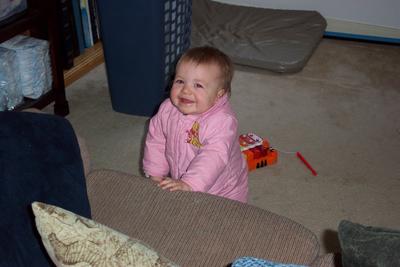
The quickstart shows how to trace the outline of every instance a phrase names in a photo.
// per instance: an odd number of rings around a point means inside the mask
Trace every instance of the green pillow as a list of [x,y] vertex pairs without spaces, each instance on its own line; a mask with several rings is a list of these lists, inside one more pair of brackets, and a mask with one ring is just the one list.
[[389,267],[400,266],[400,231],[386,228],[367,226],[344,220],[339,223],[338,231],[339,239],[342,251],[342,263],[344,267]]

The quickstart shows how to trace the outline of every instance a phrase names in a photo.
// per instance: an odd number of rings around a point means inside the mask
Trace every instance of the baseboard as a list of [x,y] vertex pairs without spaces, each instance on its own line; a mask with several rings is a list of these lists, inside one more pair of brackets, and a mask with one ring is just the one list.
[[359,23],[350,21],[346,21],[329,18],[326,18],[328,25],[326,29],[325,36],[332,37],[337,37],[353,39],[357,39],[371,41],[400,44],[400,29],[374,25]]
[[74,67],[69,70],[64,71],[64,82],[66,87],[72,83],[80,78],[94,68],[100,64],[104,62],[104,58],[102,44],[99,40],[93,47],[87,48],[83,54],[79,56],[74,59]]

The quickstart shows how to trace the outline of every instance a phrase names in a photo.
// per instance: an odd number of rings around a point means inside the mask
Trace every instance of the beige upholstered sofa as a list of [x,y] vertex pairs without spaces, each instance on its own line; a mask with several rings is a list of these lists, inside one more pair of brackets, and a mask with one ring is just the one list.
[[87,188],[93,219],[112,228],[143,241],[152,247],[162,255],[183,266],[227,266],[238,257],[247,256],[257,257],[279,262],[300,264],[309,266],[334,267],[334,254],[319,255],[320,245],[315,235],[303,226],[289,219],[254,206],[198,192],[169,192],[161,189],[148,179],[113,170],[90,170],[89,156],[83,141],[80,137],[81,152],[83,157],[87,180]]
[[93,219],[108,226],[147,243],[162,255],[183,266],[228,266],[235,259],[242,256],[252,256],[280,262],[293,263],[314,266],[333,266],[333,255],[329,254],[321,257],[319,253],[319,244],[315,235],[303,226],[289,219],[256,207],[202,193],[186,192],[172,192],[164,191],[155,186],[150,180],[111,170],[93,170],[87,176],[87,186]]
[[113,170],[91,170],[89,155],[84,139],[78,136],[78,140],[84,165],[88,193],[93,219],[105,225],[146,243],[162,255],[182,266],[228,266],[237,258],[244,256],[251,256],[279,262],[305,265],[309,266],[334,267],[334,254],[320,255],[320,245],[315,235],[309,230],[300,224],[289,219],[254,206],[199,192],[171,192],[160,189],[149,179],[128,174]]

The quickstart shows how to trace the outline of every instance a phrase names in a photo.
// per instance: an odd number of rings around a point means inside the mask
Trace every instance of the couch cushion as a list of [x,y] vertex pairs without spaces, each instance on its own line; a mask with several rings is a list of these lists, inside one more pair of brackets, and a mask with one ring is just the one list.
[[231,263],[237,258],[247,256],[269,259],[273,261],[306,265],[311,263],[318,255],[319,245],[316,236],[301,225],[286,218],[253,206],[220,197],[198,192],[171,192],[162,190],[148,179],[114,171],[104,170],[96,170],[88,175],[87,179],[88,193],[94,219],[119,231],[144,241],[164,256],[183,266],[225,266]]
[[114,266],[135,267],[133,266],[148,267],[156,266],[163,267],[177,267],[177,265],[159,255],[159,254],[147,245],[139,240],[127,236],[94,221],[58,207],[38,202],[33,202],[32,207],[35,217],[37,228],[41,236],[46,249],[54,263],[59,267],[76,266]]
[[0,208],[1,212],[0,221],[0,266],[53,266],[41,242],[35,227],[33,215],[30,206],[33,201],[40,201],[56,205],[65,208],[83,216],[90,217],[90,209],[86,191],[86,187],[79,147],[73,130],[69,122],[65,118],[47,114],[39,114],[27,112],[0,112]]
[[356,267],[360,266],[367,267],[389,267],[400,266],[400,231],[386,228],[369,226],[365,226],[361,224],[355,223],[345,220],[340,222],[338,229],[339,239],[342,251],[342,262],[344,267]]
[[209,0],[193,0],[191,42],[192,46],[200,46],[207,45],[216,47],[230,56],[234,63],[262,68],[278,72],[296,72],[302,70],[323,36],[326,26],[326,21],[317,11],[299,10],[290,10],[259,8],[247,6],[242,6]]

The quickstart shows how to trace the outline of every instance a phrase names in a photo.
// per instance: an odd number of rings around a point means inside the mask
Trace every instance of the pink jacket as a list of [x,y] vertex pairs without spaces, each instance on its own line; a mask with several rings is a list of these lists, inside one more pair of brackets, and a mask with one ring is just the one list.
[[145,173],[151,176],[169,176],[175,179],[180,179],[189,185],[193,191],[200,191],[229,198],[243,202],[247,202],[248,186],[248,180],[247,165],[240,150],[237,131],[237,120],[230,106],[227,95],[217,101],[215,105],[203,114],[195,115],[184,115],[174,107],[169,99],[165,100],[161,105],[158,112],[150,121],[144,152],[143,167]]

